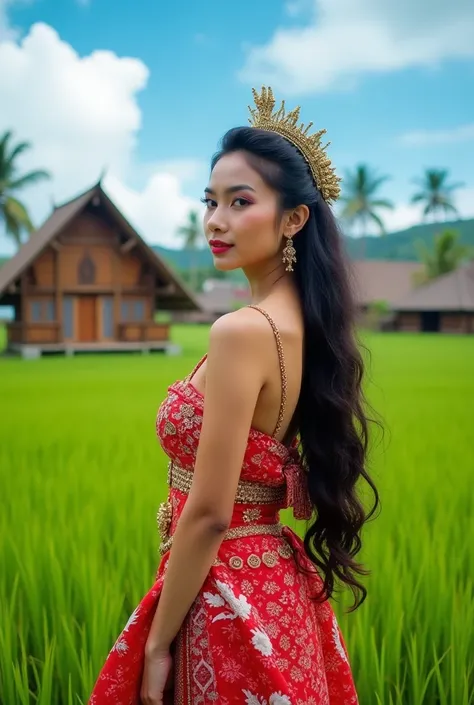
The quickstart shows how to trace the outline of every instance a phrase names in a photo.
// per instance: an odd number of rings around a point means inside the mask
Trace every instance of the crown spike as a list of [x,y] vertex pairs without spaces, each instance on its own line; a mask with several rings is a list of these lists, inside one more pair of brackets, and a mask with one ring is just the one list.
[[324,128],[310,135],[308,133],[314,122],[309,122],[306,126],[302,123],[298,125],[300,110],[298,106],[286,114],[285,101],[283,100],[279,109],[275,110],[275,100],[272,88],[263,86],[260,95],[253,87],[252,91],[256,108],[249,107],[250,115],[249,122],[251,126],[262,129],[275,132],[281,135],[297,148],[309,166],[316,186],[320,191],[323,197],[328,203],[337,200],[340,193],[340,178],[336,176],[330,160],[325,153],[330,141],[322,148],[321,143],[321,137],[327,132]]

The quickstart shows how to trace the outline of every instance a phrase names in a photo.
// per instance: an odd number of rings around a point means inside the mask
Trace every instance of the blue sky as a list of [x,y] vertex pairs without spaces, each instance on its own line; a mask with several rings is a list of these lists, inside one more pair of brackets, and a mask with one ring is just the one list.
[[[190,208],[196,205],[206,183],[208,163],[221,135],[231,126],[246,123],[252,87],[270,82],[277,96],[302,107],[302,119],[327,129],[331,156],[339,174],[363,161],[392,176],[383,193],[396,202],[397,210],[386,219],[392,229],[416,223],[420,214],[407,203],[414,188],[412,180],[428,167],[449,168],[453,180],[466,183],[457,198],[461,214],[474,217],[474,6],[466,0],[453,0],[449,8],[442,0],[397,1],[396,8],[391,0],[240,0],[239,4],[219,1],[166,3],[153,0],[0,0],[0,132],[13,127],[18,138],[31,140],[34,148],[24,161],[24,168],[46,166],[55,177],[48,184],[23,193],[37,224],[47,216],[52,203],[67,199],[96,181],[101,169],[108,168],[104,186],[148,241],[177,244],[174,232]],[[0,234],[0,253],[12,252],[4,237]]]

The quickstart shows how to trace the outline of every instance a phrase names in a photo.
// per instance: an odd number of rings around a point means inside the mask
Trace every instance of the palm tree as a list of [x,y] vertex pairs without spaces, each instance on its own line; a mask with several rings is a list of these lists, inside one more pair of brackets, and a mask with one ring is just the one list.
[[197,292],[198,284],[198,274],[196,264],[195,254],[201,243],[204,243],[204,236],[198,212],[195,210],[191,210],[188,215],[188,222],[177,230],[178,234],[183,240],[183,249],[190,250],[190,280],[192,288]]
[[25,232],[29,235],[34,229],[26,207],[12,194],[26,186],[34,184],[43,179],[49,178],[49,173],[43,170],[35,170],[19,176],[16,161],[21,154],[31,148],[31,144],[25,141],[11,146],[12,132],[7,130],[0,138],[0,218],[4,223],[6,233],[15,243],[18,249],[22,243],[22,233]]
[[454,270],[467,258],[472,255],[472,249],[458,243],[459,233],[454,230],[447,230],[435,236],[432,251],[427,247],[423,241],[416,242],[419,256],[424,265],[424,271],[416,275],[415,280],[416,284],[422,284]]
[[351,225],[359,224],[359,233],[362,239],[362,259],[364,255],[364,245],[368,226],[371,221],[376,224],[381,234],[385,234],[385,229],[383,221],[377,212],[380,208],[393,209],[393,203],[387,199],[377,198],[377,193],[380,188],[390,177],[385,175],[381,176],[372,171],[370,167],[364,164],[359,164],[353,172],[347,171],[344,180],[344,192],[340,200],[345,205],[340,216]]
[[423,213],[424,219],[431,213],[435,221],[439,213],[444,212],[445,217],[450,212],[457,216],[458,212],[453,202],[453,191],[463,186],[463,183],[447,183],[449,171],[445,169],[427,169],[422,179],[415,180],[422,190],[412,196],[411,203],[426,203]]

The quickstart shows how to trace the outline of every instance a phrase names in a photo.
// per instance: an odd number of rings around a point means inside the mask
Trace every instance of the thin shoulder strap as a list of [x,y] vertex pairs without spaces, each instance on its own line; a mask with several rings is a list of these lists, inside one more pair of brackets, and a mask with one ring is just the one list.
[[281,377],[281,384],[282,388],[281,395],[281,400],[278,418],[275,429],[272,435],[274,438],[280,430],[282,423],[286,406],[287,390],[287,376],[280,333],[275,323],[267,311],[257,305],[252,304],[247,307],[256,309],[265,316],[272,328],[275,337],[279,361]]
[[205,354],[198,362],[191,371],[185,378],[185,383],[191,382],[191,381],[195,374],[207,358],[207,354]]

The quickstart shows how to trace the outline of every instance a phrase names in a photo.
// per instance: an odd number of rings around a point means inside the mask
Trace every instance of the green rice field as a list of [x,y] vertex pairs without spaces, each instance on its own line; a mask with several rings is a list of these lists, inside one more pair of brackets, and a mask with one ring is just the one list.
[[[155,413],[169,383],[186,374],[205,350],[209,329],[191,326],[174,328],[174,338],[184,346],[182,356],[138,355],[51,357],[30,361],[0,357],[0,559],[0,702],[5,705],[85,705],[101,665],[132,610],[151,585],[158,560],[155,514],[166,493],[166,461],[154,434]],[[364,340],[372,352],[368,393],[386,425],[385,439],[373,448],[372,471],[383,495],[381,515],[366,528],[363,559],[373,573],[367,580],[369,597],[360,609],[348,616],[339,602],[336,607],[350,653],[361,705],[473,705],[474,693],[474,338],[426,335],[369,334]]]

